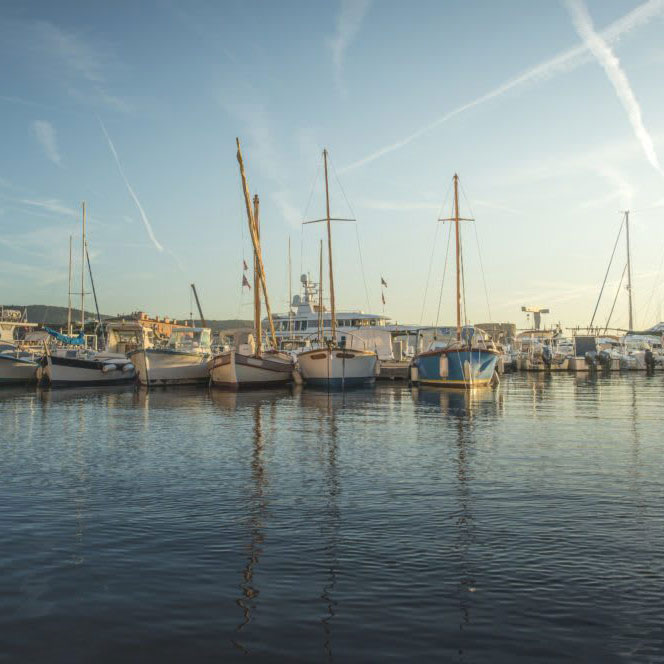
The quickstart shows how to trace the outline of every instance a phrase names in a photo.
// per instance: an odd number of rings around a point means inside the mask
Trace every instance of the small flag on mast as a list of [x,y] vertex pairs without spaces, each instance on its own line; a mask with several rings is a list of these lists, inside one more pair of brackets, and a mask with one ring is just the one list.
[[245,275],[243,275],[242,282],[242,288],[246,287],[245,286],[249,289],[251,289],[251,286]]
[[386,287],[387,287],[387,284],[383,277],[381,275],[381,286]]
[[248,270],[248,266],[245,260],[243,258],[243,270],[246,271]]
[[386,303],[384,295],[384,293],[381,294],[382,300],[382,304],[385,305]]

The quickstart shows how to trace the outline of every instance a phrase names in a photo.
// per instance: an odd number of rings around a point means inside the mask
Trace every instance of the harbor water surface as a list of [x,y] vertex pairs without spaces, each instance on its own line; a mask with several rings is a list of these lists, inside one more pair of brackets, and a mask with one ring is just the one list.
[[293,390],[229,393],[191,388],[144,391],[122,388],[75,390],[1,390],[2,452],[0,456],[0,660],[29,662],[286,660],[291,661],[349,661],[424,660],[473,662],[558,661],[647,662],[664,660],[664,554],[663,376],[625,375],[606,377],[522,374],[503,378],[500,388],[472,394],[388,385],[343,394]]

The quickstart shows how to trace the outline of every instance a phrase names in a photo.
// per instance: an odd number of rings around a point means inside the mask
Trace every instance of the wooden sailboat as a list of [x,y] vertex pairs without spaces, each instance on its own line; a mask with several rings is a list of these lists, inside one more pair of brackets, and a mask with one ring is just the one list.
[[[293,362],[290,355],[277,351],[277,343],[266,284],[260,241],[259,214],[259,196],[254,197],[252,209],[250,194],[246,178],[239,140],[237,140],[237,155],[246,207],[248,224],[254,253],[254,347],[247,352],[237,348],[217,354],[209,361],[210,382],[214,386],[234,389],[256,387],[268,387],[286,384],[292,379]],[[273,348],[263,350],[261,316],[261,289],[264,297]]]
[[459,216],[458,185],[458,177],[455,173],[453,181],[454,185],[454,217],[441,220],[454,222],[456,243],[456,336],[450,343],[441,348],[437,347],[419,354],[413,359],[411,378],[415,383],[467,389],[489,385],[493,378],[499,356],[498,350],[485,340],[482,332],[470,327],[461,328],[461,254],[459,221],[470,221]]
[[378,357],[374,351],[349,349],[340,346],[337,341],[337,329],[334,282],[330,206],[328,177],[327,150],[323,150],[325,182],[326,208],[326,219],[316,221],[325,221],[327,225],[330,300],[331,304],[331,338],[324,345],[320,339],[320,347],[302,352],[298,355],[297,368],[304,382],[313,385],[331,388],[344,388],[369,384],[375,381],[378,365]]

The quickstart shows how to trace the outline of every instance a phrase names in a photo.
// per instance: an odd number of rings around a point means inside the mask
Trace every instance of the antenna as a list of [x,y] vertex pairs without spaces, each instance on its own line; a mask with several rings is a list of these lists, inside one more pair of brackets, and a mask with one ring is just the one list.
[[530,306],[522,306],[521,308],[522,312],[531,313],[533,314],[534,328],[536,330],[540,330],[541,320],[541,315],[550,313],[550,309],[546,308]]

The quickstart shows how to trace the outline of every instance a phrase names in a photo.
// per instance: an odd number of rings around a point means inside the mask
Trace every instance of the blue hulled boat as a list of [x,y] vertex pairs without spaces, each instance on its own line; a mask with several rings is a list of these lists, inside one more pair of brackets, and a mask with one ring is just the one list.
[[478,336],[474,334],[472,339],[468,342],[455,340],[447,346],[440,348],[433,348],[416,356],[413,362],[413,382],[424,384],[460,388],[468,388],[488,386],[493,378],[499,355],[498,351],[493,348],[483,339],[483,335],[479,335],[482,340],[474,338]]
[[442,342],[436,340],[428,350],[419,354],[415,357],[411,366],[411,378],[414,383],[466,389],[489,386],[496,370],[499,353],[491,341],[487,339],[482,331],[472,327],[461,327],[461,253],[459,227],[459,221],[473,221],[459,216],[458,176],[454,174],[454,217],[438,220],[454,222],[456,243],[456,329],[447,329],[447,339]]

